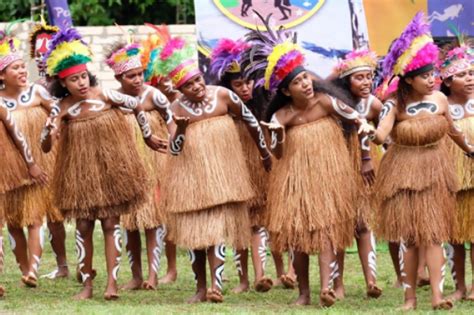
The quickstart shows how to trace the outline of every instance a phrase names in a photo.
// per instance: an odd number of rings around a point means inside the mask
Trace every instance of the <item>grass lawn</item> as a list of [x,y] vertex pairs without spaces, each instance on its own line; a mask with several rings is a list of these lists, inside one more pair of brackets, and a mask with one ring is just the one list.
[[[396,308],[403,302],[403,291],[392,287],[395,277],[389,254],[384,244],[379,244],[378,265],[378,283],[384,290],[382,297],[377,300],[369,300],[365,298],[365,287],[358,256],[355,250],[350,250],[346,258],[345,282],[346,288],[346,299],[338,302],[331,309],[322,309],[317,305],[319,286],[317,260],[315,256],[311,256],[311,267],[310,274],[313,293],[313,305],[306,307],[296,307],[289,304],[297,298],[297,290],[286,290],[282,288],[274,288],[268,293],[257,293],[253,291],[238,295],[230,293],[238,281],[229,248],[225,274],[229,281],[225,283],[225,302],[219,305],[206,303],[195,305],[188,305],[184,302],[194,293],[194,280],[186,251],[178,251],[178,280],[173,284],[159,287],[156,291],[122,291],[119,301],[107,302],[102,298],[106,277],[103,250],[103,240],[100,225],[96,225],[94,267],[99,271],[95,282],[95,295],[92,300],[79,302],[72,300],[72,296],[80,291],[81,285],[76,282],[74,277],[55,281],[40,279],[39,287],[35,289],[24,288],[20,282],[20,274],[9,246],[7,233],[4,228],[4,244],[6,256],[5,271],[0,277],[0,282],[7,290],[5,297],[0,300],[0,314],[14,313],[19,314],[50,314],[54,313],[69,314],[126,314],[187,313],[228,313],[237,314],[250,313],[254,314],[279,313],[310,313],[351,314],[364,313],[379,314],[396,313]],[[46,243],[39,274],[46,274],[54,269],[55,263],[50,244]],[[70,270],[75,271],[74,225],[67,225],[67,245]],[[431,312],[429,288],[418,289],[418,313]],[[128,263],[124,250],[119,280],[120,285],[124,283],[130,278]],[[474,309],[474,303],[462,302],[456,304],[453,313],[472,314]],[[276,276],[272,259],[268,255],[267,268],[270,275]],[[446,280],[445,293],[453,291],[453,284],[449,274]],[[166,271],[166,260],[163,256],[161,275]],[[471,271],[469,267],[466,279],[471,279]]]

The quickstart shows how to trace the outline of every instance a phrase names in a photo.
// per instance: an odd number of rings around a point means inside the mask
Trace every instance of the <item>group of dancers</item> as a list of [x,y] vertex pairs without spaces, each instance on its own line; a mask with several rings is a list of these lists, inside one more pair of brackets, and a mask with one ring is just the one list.
[[[376,238],[388,241],[399,281],[404,291],[404,310],[416,309],[416,288],[423,279],[431,285],[433,309],[449,309],[460,299],[474,300],[474,292],[468,293],[465,282],[465,242],[474,242],[474,148],[470,143],[474,138],[474,49],[461,37],[441,48],[435,45],[423,13],[418,13],[398,38],[394,40],[382,64],[384,83],[373,92],[373,79],[379,57],[368,49],[356,49],[341,59],[330,78],[323,79],[305,67],[305,57],[292,31],[271,28],[269,20],[260,16],[266,28],[251,31],[240,40],[222,39],[210,53],[210,70],[218,84],[207,85],[195,59],[196,49],[182,38],[170,36],[167,27],[150,25],[155,31],[140,42],[128,36],[108,47],[105,60],[121,87],[116,90],[102,88],[86,65],[93,59],[90,48],[75,28],[60,29],[41,23],[34,27],[30,36],[31,58],[35,59],[41,79],[30,85],[18,39],[7,32],[0,33],[0,141],[3,157],[0,184],[2,219],[7,225],[13,251],[21,271],[23,283],[30,288],[38,286],[38,268],[42,252],[42,225],[46,216],[58,267],[49,277],[67,276],[64,221],[76,219],[77,278],[84,286],[75,299],[90,299],[93,295],[93,233],[95,220],[100,220],[104,234],[107,280],[104,299],[118,299],[117,277],[122,255],[121,227],[125,228],[125,246],[133,276],[124,289],[156,289],[162,251],[167,247],[168,267],[165,283],[176,279],[176,246],[188,249],[196,283],[196,293],[188,302],[222,302],[225,245],[232,246],[240,282],[233,292],[240,293],[249,290],[248,264],[249,248],[255,272],[254,289],[265,293],[277,284],[264,273],[269,240],[280,284],[299,289],[298,305],[310,305],[309,254],[318,253],[320,280],[319,304],[328,308],[344,296],[344,251],[356,238],[368,298],[379,298],[383,293],[376,280]],[[443,296],[446,260],[443,243],[449,243],[446,256],[457,290],[448,299]],[[149,275],[145,282],[142,274],[140,229],[145,231]],[[285,272],[282,254],[288,250],[290,261]],[[206,278],[206,259],[210,267],[210,288]],[[420,279],[426,265],[430,277]],[[22,228],[28,227],[27,239]]]

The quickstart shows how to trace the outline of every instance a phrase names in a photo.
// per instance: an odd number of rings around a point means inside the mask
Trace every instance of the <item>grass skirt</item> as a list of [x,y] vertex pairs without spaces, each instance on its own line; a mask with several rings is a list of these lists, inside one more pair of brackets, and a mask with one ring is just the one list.
[[[47,186],[41,186],[37,184],[29,185],[8,192],[5,197],[5,210],[7,223],[11,226],[20,227],[41,223],[46,214],[51,222],[60,222],[64,219],[58,209],[53,206],[51,189]],[[41,150],[40,136],[48,115],[46,111],[40,106],[35,106],[25,109],[12,111],[11,113],[18,127],[22,132],[30,145],[31,151],[34,158],[39,167],[48,174],[51,179],[52,176],[56,153],[55,147],[48,155]]]
[[245,124],[242,120],[235,120],[235,121],[241,142],[245,160],[250,174],[250,179],[252,187],[255,193],[255,197],[248,203],[251,223],[251,226],[261,226],[265,225],[266,198],[269,173],[266,172],[260,158],[260,153]]
[[190,248],[203,248],[224,242],[237,247],[246,246],[249,241],[250,227],[247,202],[254,196],[237,131],[233,119],[226,115],[203,120],[190,124],[187,129],[185,142],[183,150],[179,155],[170,158],[165,178],[165,184],[162,188],[164,206],[173,216],[176,244]]
[[382,159],[374,189],[374,197],[376,214],[374,226],[375,233],[386,240],[396,242],[402,239],[406,242],[416,245],[427,245],[439,243],[446,241],[450,238],[455,211],[455,194],[457,190],[457,180],[454,168],[444,142],[448,127],[446,119],[441,116],[411,119],[397,123],[392,132],[392,137],[394,141]]
[[[158,201],[159,195],[159,184],[163,181],[162,177],[164,172],[168,155],[154,151],[148,148],[144,140],[139,126],[133,114],[126,114],[126,119],[133,132],[134,137],[137,150],[145,167],[150,180],[146,188],[146,198],[144,204],[137,204],[136,210],[122,216],[121,219],[124,228],[130,231],[134,231],[140,229],[150,229],[155,228],[166,222],[166,213]],[[167,139],[168,135],[165,123],[157,111],[147,112],[147,117],[154,134],[161,138]]]
[[117,110],[109,110],[92,117],[70,121],[62,132],[59,145],[54,179],[52,184],[55,204],[67,218],[86,219],[90,220],[101,219],[122,215],[134,210],[138,204],[143,203],[146,193],[148,180],[144,166],[138,154],[131,130],[122,114]]
[[[448,145],[450,150],[450,154],[454,157],[457,174],[460,184],[460,190],[457,194],[456,199],[456,205],[457,213],[453,230],[452,240],[457,243],[470,242],[474,242],[474,163],[473,159],[467,157],[461,149],[450,139],[448,139]],[[474,143],[474,117],[469,117],[461,120],[455,121],[455,123],[463,132],[465,136],[469,139],[470,143]]]
[[[355,178],[357,190],[356,206],[357,214],[357,224],[360,226],[368,226],[371,221],[371,217],[373,216],[372,206],[370,202],[372,187],[367,186],[361,173],[361,157],[360,142],[358,136],[357,131],[353,131],[348,137],[348,147],[350,156],[355,173],[356,178]],[[381,148],[372,142],[370,142],[370,155],[375,174],[376,174],[381,160],[382,154]]]
[[356,213],[353,200],[356,196],[355,175],[342,131],[334,119],[327,117],[314,122],[292,128],[287,131],[283,157],[276,162],[270,175],[267,205],[269,210],[269,221],[268,228],[272,242],[272,248],[280,252],[290,249],[301,252],[310,253],[316,252],[326,249],[330,246],[335,249],[342,249],[352,244]]

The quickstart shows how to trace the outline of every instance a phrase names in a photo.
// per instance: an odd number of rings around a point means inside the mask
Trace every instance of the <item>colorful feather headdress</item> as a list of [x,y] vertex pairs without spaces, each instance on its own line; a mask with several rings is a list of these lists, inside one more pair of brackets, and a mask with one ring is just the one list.
[[53,36],[58,32],[59,32],[59,28],[56,26],[47,25],[42,16],[41,18],[41,22],[34,25],[30,32],[29,36],[30,50],[30,58],[36,58],[35,53],[38,52],[42,55],[46,53],[48,49],[48,45]]
[[254,11],[263,22],[266,28],[266,32],[261,32],[258,28],[254,31],[252,31],[246,35],[246,41],[253,47],[242,55],[242,64],[245,65],[244,70],[244,76],[256,78],[256,86],[264,85],[265,89],[274,92],[284,83],[288,83],[300,72],[304,70],[303,66],[305,59],[300,47],[296,43],[296,34],[285,30],[281,26],[278,30],[274,30],[270,25],[271,13],[265,20],[258,12]]
[[20,40],[10,34],[11,25],[9,25],[5,31],[0,31],[0,71],[3,71],[7,66],[16,61],[22,59],[22,54],[20,51],[20,44],[21,44]]
[[140,44],[136,42],[129,43],[125,45],[112,52],[109,58],[107,58],[106,63],[114,72],[115,75],[118,76],[130,70],[139,68],[143,68],[141,61],[142,48]]
[[423,12],[418,12],[400,36],[393,42],[389,51],[384,59],[383,68],[384,76],[412,76],[432,69],[438,58],[438,48],[433,42],[430,32],[430,27],[426,20]]
[[465,71],[470,69],[474,69],[474,43],[470,42],[465,42],[463,36],[456,31],[457,35],[457,39],[454,43],[446,45],[441,51],[440,68],[440,75],[443,80],[452,76],[460,72]]
[[50,43],[50,46],[44,58],[45,58],[47,67],[47,72],[49,76],[58,76],[60,79],[82,71],[87,70],[86,64],[92,60],[92,53],[89,47],[82,39],[81,35],[73,27],[68,29],[60,30],[53,38]]
[[141,43],[143,50],[141,57],[141,62],[143,66],[144,70],[144,78],[146,82],[150,82],[153,86],[160,76],[158,70],[159,56],[164,44],[168,42],[171,38],[167,25],[162,25],[158,26],[148,23],[144,24],[154,29],[156,32],[148,35]]
[[197,60],[195,59],[196,53],[195,48],[187,43],[183,38],[177,37],[169,39],[165,44],[159,55],[159,61],[157,67],[158,73],[169,78],[172,82],[175,88],[180,88],[183,84],[194,76],[201,73],[198,66]]
[[222,38],[218,43],[212,51],[211,56],[211,72],[217,75],[217,76],[220,81],[226,73],[241,74],[241,68],[240,64],[243,52],[251,46],[244,41],[240,39],[236,41],[226,38]]
[[343,60],[340,60],[335,69],[339,77],[342,78],[352,74],[359,71],[374,71],[377,66],[377,56],[375,52],[365,49],[363,50],[356,50],[349,53],[345,56]]

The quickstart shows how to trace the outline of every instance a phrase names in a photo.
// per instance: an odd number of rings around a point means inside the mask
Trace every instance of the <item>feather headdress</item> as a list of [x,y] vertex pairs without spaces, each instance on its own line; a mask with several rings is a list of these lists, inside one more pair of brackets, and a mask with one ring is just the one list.
[[343,60],[340,60],[335,69],[340,79],[359,71],[374,71],[377,66],[377,56],[375,52],[365,49],[363,50],[356,50],[349,53],[345,56]]
[[241,68],[240,64],[243,52],[251,46],[243,40],[239,40],[235,41],[227,38],[222,38],[218,43],[212,51],[211,56],[211,72],[217,75],[218,79],[221,80],[225,73],[232,73],[237,74],[241,73]]
[[128,43],[111,52],[110,56],[106,60],[106,64],[113,70],[115,75],[120,75],[128,71],[133,69],[142,68],[141,58],[142,48],[140,44],[136,42]]
[[22,54],[20,50],[20,45],[21,43],[19,39],[11,35],[10,31],[12,26],[16,22],[11,22],[7,27],[5,31],[0,31],[0,71],[3,71],[7,66],[16,61],[22,59]]
[[394,75],[399,76],[414,75],[419,71],[430,70],[436,62],[438,58],[438,48],[433,42],[430,32],[430,27],[426,20],[425,16],[423,12],[418,12],[399,37],[392,44],[390,49],[383,62],[383,70],[384,76],[390,76]]
[[144,70],[144,78],[146,82],[149,82],[153,85],[160,75],[157,68],[158,67],[159,57],[161,50],[166,42],[170,40],[171,36],[168,29],[167,25],[162,25],[158,26],[148,23],[144,24],[154,29],[156,32],[148,35],[141,43],[143,50],[141,57],[141,62],[143,66]]
[[293,78],[298,73],[304,70],[303,66],[305,59],[300,47],[296,43],[296,34],[292,32],[285,30],[281,27],[275,31],[270,25],[271,13],[265,20],[258,12],[254,11],[263,22],[266,28],[266,32],[261,32],[258,28],[246,35],[246,41],[253,47],[242,55],[242,65],[244,68],[244,76],[252,78],[256,80],[256,86],[264,85],[265,89],[273,92],[277,90],[283,82]]
[[443,80],[452,76],[460,72],[465,71],[470,69],[474,69],[474,43],[471,41],[465,41],[464,36],[455,29],[454,30],[457,36],[456,40],[452,43],[445,46],[441,49],[440,58],[440,75]]
[[196,51],[194,47],[190,45],[182,37],[170,37],[161,50],[157,67],[158,73],[169,78],[172,82],[175,88],[180,88],[183,84],[194,76],[201,73],[198,66],[197,60],[195,59]]
[[83,71],[87,69],[86,64],[92,60],[92,53],[89,47],[82,39],[81,35],[73,27],[68,29],[60,30],[53,38],[50,43],[50,46],[45,56],[48,76],[59,76],[59,78],[64,78],[70,75]]
[[59,27],[55,26],[47,25],[42,16],[41,22],[34,25],[31,30],[29,35],[30,51],[30,58],[35,58],[36,50],[43,56],[47,51],[49,42],[55,34],[59,31]]

